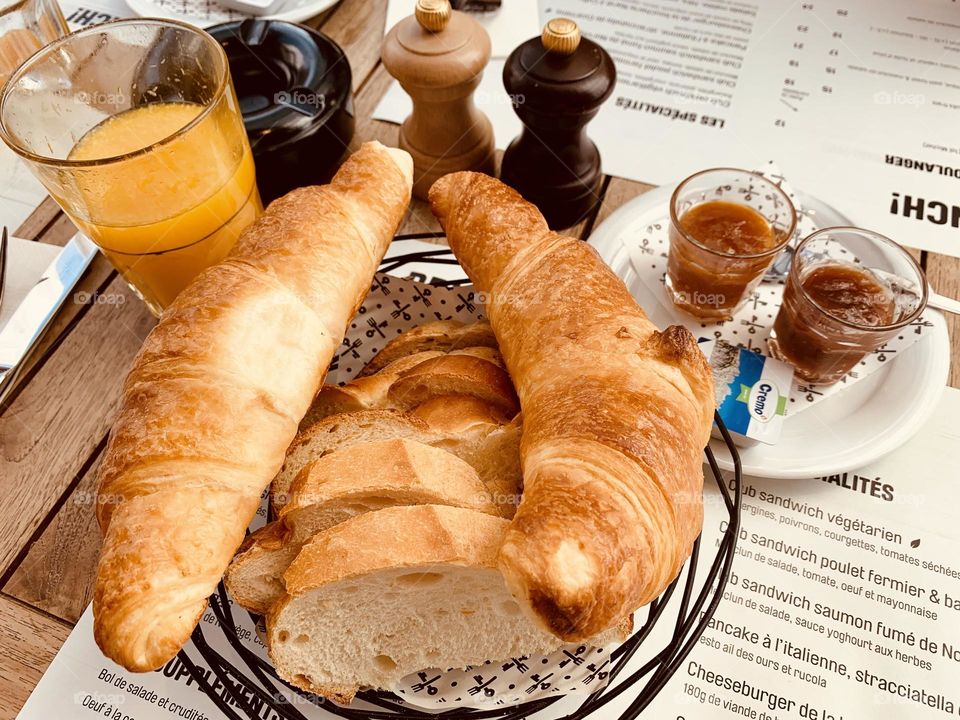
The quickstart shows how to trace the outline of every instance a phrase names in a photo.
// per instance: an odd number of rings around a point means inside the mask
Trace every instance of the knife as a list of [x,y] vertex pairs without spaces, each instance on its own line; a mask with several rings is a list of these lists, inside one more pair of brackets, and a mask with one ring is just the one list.
[[18,365],[26,357],[96,254],[96,245],[78,232],[64,247],[20,303],[0,333],[0,403],[10,387]]

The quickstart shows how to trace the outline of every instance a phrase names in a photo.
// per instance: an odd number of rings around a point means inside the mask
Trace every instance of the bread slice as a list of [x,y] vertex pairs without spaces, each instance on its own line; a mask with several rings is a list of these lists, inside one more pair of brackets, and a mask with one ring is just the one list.
[[437,350],[448,352],[455,349],[482,346],[497,349],[497,341],[488,322],[483,321],[467,324],[453,320],[426,323],[408,331],[391,341],[374,357],[360,373],[360,377],[375,374],[400,357],[429,350]]
[[410,409],[430,398],[455,393],[476,397],[494,405],[505,416],[512,417],[516,414],[518,406],[514,389],[497,350],[485,347],[475,347],[443,353],[439,351],[425,351],[402,357],[385,367],[376,374],[359,377],[344,385],[323,385],[300,424],[300,429],[304,430],[324,418],[335,414],[368,409]]
[[358,378],[342,386],[334,385],[323,385],[300,424],[300,429],[304,430],[325,417],[339,413],[370,409],[389,409],[387,394],[394,381],[404,372],[429,359],[444,356],[442,351],[425,351],[399,358],[376,374]]
[[511,418],[519,412],[519,401],[509,376],[505,369],[481,357],[469,354],[450,353],[442,356],[426,360],[401,373],[390,386],[387,395],[388,407],[408,410],[437,397],[456,394],[475,397],[491,405],[503,415]]
[[354,445],[331,453],[305,467],[292,484],[289,502],[284,505],[279,519],[250,535],[228,568],[225,580],[233,598],[246,610],[263,614],[283,593],[282,576],[304,544],[317,533],[360,514],[395,505],[434,504],[464,507],[491,514],[499,514],[486,488],[472,467],[448,452],[407,439],[393,439]]
[[[341,702],[349,702],[360,687],[394,690],[402,677],[422,669],[460,667],[525,655],[544,654],[559,648],[563,642],[534,623],[508,592],[495,560],[508,521],[473,510],[435,505],[391,507],[358,516],[315,536],[302,550],[285,575],[287,594],[267,614],[268,648],[279,675],[298,687]],[[629,626],[621,626],[597,638],[596,645],[624,639]]]
[[422,420],[409,414],[393,410],[365,410],[356,412],[340,414],[325,418],[299,434],[289,446],[283,465],[271,484],[271,503],[275,511],[281,509],[289,497],[290,486],[297,475],[307,464],[331,452],[360,443],[390,439],[407,438],[428,444],[443,437]]
[[359,443],[398,438],[406,438],[446,450],[463,459],[477,471],[505,516],[512,517],[520,490],[519,444],[520,436],[519,420],[503,427],[503,416],[478,398],[464,396],[435,397],[418,408],[417,414],[391,410],[369,410],[339,414],[325,418],[299,434],[289,448],[283,466],[271,485],[271,500],[274,510],[280,510],[286,504],[294,478],[309,463],[335,450]]

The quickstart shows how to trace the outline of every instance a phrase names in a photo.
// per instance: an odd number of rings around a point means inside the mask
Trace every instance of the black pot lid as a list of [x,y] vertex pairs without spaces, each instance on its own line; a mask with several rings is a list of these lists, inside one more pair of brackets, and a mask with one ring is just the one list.
[[272,140],[288,139],[324,124],[336,113],[345,111],[352,114],[351,99],[352,76],[349,63],[343,51],[334,41],[312,28],[283,21],[250,18],[245,20],[222,24],[206,29],[225,49],[248,135],[253,143],[265,139],[271,134],[277,134]]

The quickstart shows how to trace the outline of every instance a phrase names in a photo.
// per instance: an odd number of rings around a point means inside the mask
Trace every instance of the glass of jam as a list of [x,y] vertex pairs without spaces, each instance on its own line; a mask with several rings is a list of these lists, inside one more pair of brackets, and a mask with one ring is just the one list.
[[703,320],[714,321],[729,319],[749,298],[777,256],[795,234],[796,211],[789,197],[781,188],[758,173],[732,168],[716,168],[699,172],[681,182],[672,195],[670,209],[671,219],[669,231],[670,245],[665,283],[674,305]]
[[784,289],[783,301],[770,336],[769,348],[772,355],[793,365],[799,378],[809,383],[826,384],[836,382],[858,364],[867,353],[874,352],[905,326],[919,318],[927,303],[928,288],[923,271],[913,257],[894,241],[871,231],[848,227],[825,228],[808,236],[797,248]]

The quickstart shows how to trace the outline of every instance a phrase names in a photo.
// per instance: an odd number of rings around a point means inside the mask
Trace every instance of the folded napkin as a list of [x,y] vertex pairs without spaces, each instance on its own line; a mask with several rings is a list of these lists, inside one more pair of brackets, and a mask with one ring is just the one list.
[[8,238],[6,270],[2,303],[0,303],[0,331],[4,328],[17,307],[61,250],[59,246],[13,237]]

